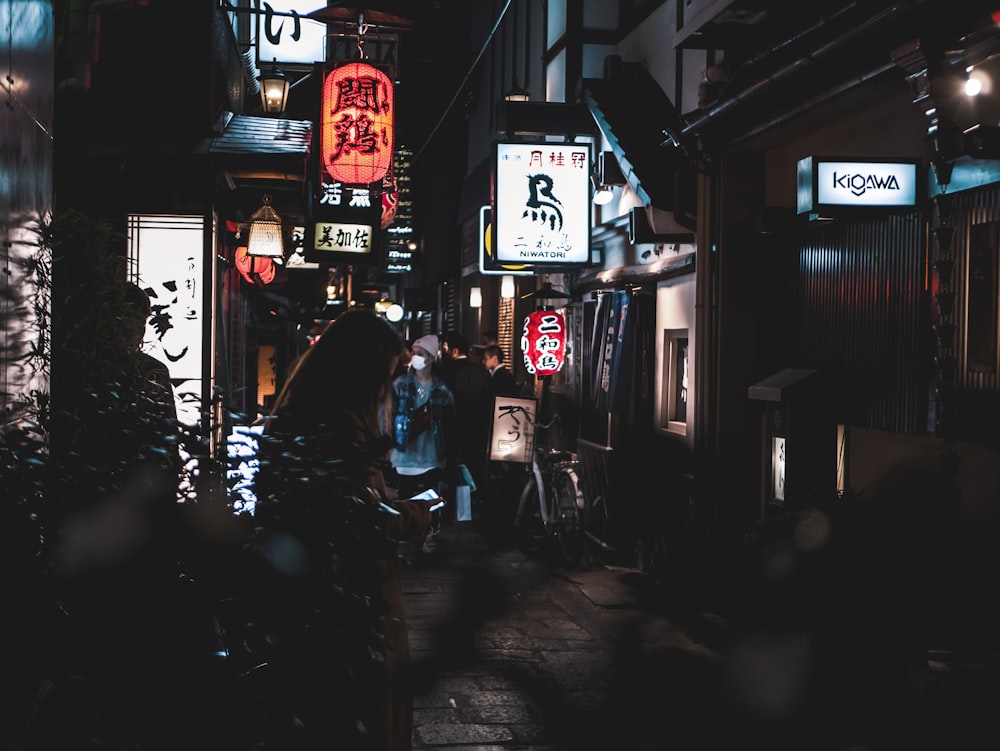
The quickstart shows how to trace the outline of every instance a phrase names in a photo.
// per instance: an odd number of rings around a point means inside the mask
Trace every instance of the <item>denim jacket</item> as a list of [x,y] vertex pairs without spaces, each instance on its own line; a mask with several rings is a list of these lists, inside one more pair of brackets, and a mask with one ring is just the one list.
[[397,467],[405,466],[424,467],[445,467],[453,463],[451,459],[453,447],[448,439],[453,427],[455,405],[453,395],[443,380],[436,375],[432,376],[428,401],[430,412],[430,427],[434,456],[416,454],[411,428],[417,399],[417,383],[412,371],[397,377],[393,383],[393,464]]

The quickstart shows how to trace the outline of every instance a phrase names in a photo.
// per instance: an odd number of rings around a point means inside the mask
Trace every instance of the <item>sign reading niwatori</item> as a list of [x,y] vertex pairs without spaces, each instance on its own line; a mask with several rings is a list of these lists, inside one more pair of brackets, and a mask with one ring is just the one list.
[[554,143],[498,142],[495,149],[494,177],[493,242],[494,260],[500,264],[540,266],[580,266],[590,264],[591,202],[591,146],[586,143]]

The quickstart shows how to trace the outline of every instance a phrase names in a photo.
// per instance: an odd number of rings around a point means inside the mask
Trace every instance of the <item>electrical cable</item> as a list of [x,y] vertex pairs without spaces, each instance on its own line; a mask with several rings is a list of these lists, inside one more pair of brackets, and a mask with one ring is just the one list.
[[416,152],[410,164],[416,164],[448,116],[489,46],[497,31],[511,4],[512,0],[507,0],[484,43],[481,50],[472,64],[441,117],[428,136],[421,147]]

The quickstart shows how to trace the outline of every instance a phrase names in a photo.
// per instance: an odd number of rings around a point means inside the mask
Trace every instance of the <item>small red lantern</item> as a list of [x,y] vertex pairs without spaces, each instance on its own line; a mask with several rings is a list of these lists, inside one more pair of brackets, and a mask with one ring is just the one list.
[[397,211],[399,194],[397,184],[391,169],[383,179],[381,202],[382,209],[380,225],[381,229],[387,229],[395,219]]
[[522,331],[521,346],[524,356],[525,368],[529,374],[540,376],[549,376],[559,372],[564,363],[566,351],[566,329],[564,317],[560,311],[543,308],[532,312],[525,318]]
[[274,281],[276,274],[275,264],[271,258],[266,256],[250,256],[246,246],[241,246],[236,249],[234,257],[234,264],[241,275],[249,284],[255,284],[255,276],[263,286]]
[[367,185],[382,180],[391,166],[394,147],[394,93],[393,82],[386,73],[367,63],[349,62],[334,69],[326,75],[323,85],[321,125],[320,123],[322,165],[335,182],[351,185]]

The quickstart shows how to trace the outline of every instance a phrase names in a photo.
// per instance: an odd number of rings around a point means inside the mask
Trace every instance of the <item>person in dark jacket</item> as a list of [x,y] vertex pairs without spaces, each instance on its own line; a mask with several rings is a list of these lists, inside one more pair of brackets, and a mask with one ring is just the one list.
[[491,390],[494,395],[505,396],[517,396],[518,388],[514,375],[505,365],[505,357],[503,349],[499,345],[493,344],[484,348],[484,365],[491,376]]
[[460,333],[450,333],[444,338],[447,345],[447,354],[442,365],[442,376],[454,395],[458,441],[455,458],[457,463],[466,465],[478,489],[484,487],[490,422],[493,402],[489,375],[483,365],[469,358],[470,340]]

